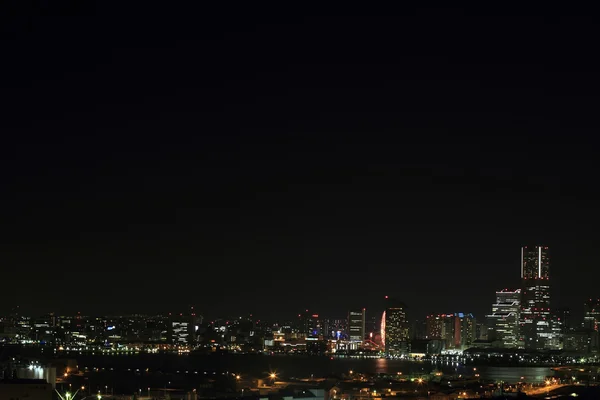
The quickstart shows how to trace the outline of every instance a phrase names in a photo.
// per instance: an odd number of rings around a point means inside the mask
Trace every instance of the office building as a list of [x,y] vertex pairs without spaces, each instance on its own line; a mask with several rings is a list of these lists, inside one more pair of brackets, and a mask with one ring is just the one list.
[[600,316],[600,299],[590,299],[584,303],[584,320],[583,327],[587,329],[598,331],[599,330]]
[[387,306],[382,317],[382,325],[381,330],[382,334],[382,343],[384,346],[386,354],[392,356],[397,356],[409,354],[409,348],[408,344],[409,338],[409,334],[408,323],[406,315],[406,306],[401,302],[386,298]]
[[370,312],[368,318],[367,316],[366,323],[366,334],[370,337],[375,337],[379,335],[380,333],[381,322],[380,320],[381,312],[375,313]]
[[487,316],[488,326],[491,331],[491,339],[497,342],[499,347],[508,348],[522,348],[523,344],[520,340],[519,329],[521,305],[521,290],[504,289],[496,292],[496,301],[492,306],[492,312]]
[[418,320],[413,320],[410,327],[411,339],[416,340],[426,340],[427,338],[427,320],[420,319]]
[[575,353],[578,355],[582,355],[597,354],[600,348],[600,344],[599,332],[597,331],[585,328],[581,328],[579,329],[574,329],[564,334],[563,341],[563,351],[571,353]]
[[197,335],[202,321],[202,317],[194,312],[193,306],[191,307],[190,312],[186,314],[182,313],[170,316],[169,330],[170,342],[175,345],[185,346],[194,345],[197,341]]
[[319,319],[319,315],[314,313],[310,313],[308,309],[298,314],[298,321],[297,330],[301,337],[317,337],[321,336],[325,334],[323,327],[323,322]]
[[571,313],[570,309],[566,308],[556,309],[555,313],[558,321],[561,321],[562,329],[562,333],[565,333],[570,331],[574,329],[573,322],[571,317]]
[[564,323],[562,319],[561,320],[560,314],[556,310],[551,313],[550,323],[550,327],[551,335],[547,341],[546,346],[546,350],[563,350]]
[[442,339],[442,334],[443,324],[445,316],[444,314],[431,314],[426,317],[426,339]]
[[526,246],[521,248],[521,280],[522,284],[520,326],[520,339],[523,343],[526,350],[539,350],[548,349],[551,345],[553,334],[551,326],[550,299],[550,260],[548,246]]
[[360,341],[362,342],[365,338],[366,309],[362,308],[363,309],[350,310],[348,314],[348,333],[350,341]]
[[471,313],[460,313],[441,314],[441,318],[442,322],[441,337],[447,350],[456,350],[460,351],[470,347],[476,338],[476,320]]

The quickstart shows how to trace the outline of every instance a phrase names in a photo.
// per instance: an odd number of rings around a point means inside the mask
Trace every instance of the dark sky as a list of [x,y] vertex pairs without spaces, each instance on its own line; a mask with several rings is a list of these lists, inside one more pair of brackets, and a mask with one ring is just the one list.
[[519,285],[520,245],[546,244],[552,251],[553,306],[570,306],[579,314],[585,297],[599,296],[598,233],[598,96],[597,21],[581,9],[580,14],[544,15],[527,10],[443,9],[367,10],[240,9],[186,8],[163,3],[161,7],[86,2],[80,5],[21,7],[2,12],[2,61],[0,69],[2,152],[1,218],[2,222],[0,312],[5,312],[17,303],[30,313],[100,313],[177,311],[192,304],[209,316],[251,312],[264,317],[290,315],[305,307],[325,315],[343,316],[349,307],[378,308],[385,294],[405,300],[415,318],[430,312],[474,311],[480,317],[489,311],[496,289]]

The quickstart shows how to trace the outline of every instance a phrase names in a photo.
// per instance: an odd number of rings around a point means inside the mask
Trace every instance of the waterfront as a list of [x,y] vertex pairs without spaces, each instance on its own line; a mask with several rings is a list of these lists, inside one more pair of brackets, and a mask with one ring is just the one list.
[[79,355],[75,354],[67,356],[76,359],[81,371],[120,371],[140,375],[158,373],[179,376],[215,375],[232,372],[247,377],[260,378],[275,370],[282,378],[327,377],[341,376],[351,371],[367,374],[386,374],[423,375],[438,371],[448,375],[471,375],[475,367],[481,379],[495,381],[515,382],[523,380],[532,383],[544,382],[545,377],[554,375],[550,367],[534,367],[474,365],[465,366],[456,363],[398,360],[391,360],[383,358],[336,358],[312,356],[280,356],[219,354],[198,356],[166,354],[108,355]]

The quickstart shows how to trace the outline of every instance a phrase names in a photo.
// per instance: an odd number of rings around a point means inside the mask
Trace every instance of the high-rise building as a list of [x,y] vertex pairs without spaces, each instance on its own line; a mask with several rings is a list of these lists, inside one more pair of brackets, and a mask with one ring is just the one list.
[[441,331],[441,338],[444,342],[446,350],[447,349],[463,350],[471,345],[476,338],[476,321],[472,313],[458,313],[442,314],[441,317],[442,322]]
[[190,333],[189,335],[190,327],[189,320],[186,318],[175,318],[177,317],[171,319],[171,340],[172,344],[177,345],[188,345],[190,342]]
[[308,309],[298,315],[298,331],[301,336],[308,337],[317,337],[326,333],[323,330],[323,323],[319,318],[319,314],[310,313]]
[[495,341],[499,342],[501,347],[508,348],[521,348],[522,344],[520,341],[519,330],[521,303],[521,289],[512,290],[505,289],[496,292],[496,301],[492,306],[492,313],[487,316],[488,326],[491,330],[491,336]]
[[408,324],[406,314],[406,306],[401,302],[386,297],[387,306],[382,317],[382,326],[381,330],[382,334],[382,342],[385,348],[386,354],[393,356],[403,355],[409,352],[408,344],[409,334]]
[[590,299],[584,303],[584,320],[583,327],[589,329],[597,331],[599,330],[600,318],[600,299]]
[[572,325],[571,310],[568,308],[562,308],[556,310],[555,313],[557,317],[557,320],[561,321],[562,329],[562,333],[565,333],[570,331],[575,327]]
[[426,339],[442,339],[442,331],[445,314],[431,314],[426,317]]
[[526,349],[539,350],[549,348],[554,335],[551,326],[550,299],[550,276],[549,272],[550,262],[548,247],[544,246],[525,247],[521,247],[521,278],[522,282],[520,326],[520,335]]
[[349,340],[354,341],[363,341],[365,338],[365,329],[366,315],[366,311],[363,307],[362,309],[350,310],[348,314],[348,330]]
[[419,319],[420,320],[416,320],[412,321],[410,328],[411,339],[416,340],[426,340],[427,338],[427,320]]
[[380,333],[381,322],[380,318],[381,316],[381,312],[377,312],[379,313],[369,313],[370,316],[367,317],[366,322],[366,333],[369,337],[373,338],[379,335]]
[[202,316],[195,314],[193,307],[191,307],[190,312],[171,315],[169,319],[169,330],[168,334],[170,337],[170,342],[175,345],[191,345],[197,342],[197,335],[199,331],[199,328],[202,322]]

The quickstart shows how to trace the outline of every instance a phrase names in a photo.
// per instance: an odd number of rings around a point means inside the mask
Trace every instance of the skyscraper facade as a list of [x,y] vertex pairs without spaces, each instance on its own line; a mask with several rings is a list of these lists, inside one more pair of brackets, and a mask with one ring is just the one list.
[[600,299],[590,299],[584,303],[584,328],[597,331],[599,330],[600,318]]
[[445,315],[441,314],[431,314],[426,317],[426,339],[442,339],[442,331]]
[[496,292],[496,301],[492,306],[492,313],[487,316],[488,326],[491,330],[493,340],[497,341],[502,348],[522,348],[523,344],[520,339],[519,330],[521,306],[521,289],[512,290],[506,289]]
[[441,336],[447,350],[463,350],[471,345],[476,338],[476,320],[472,313],[460,313],[441,314],[442,323]]
[[382,319],[382,341],[384,345],[386,354],[392,356],[404,355],[408,353],[409,329],[406,314],[406,306],[402,303],[398,301],[387,299],[388,303]]
[[551,327],[550,296],[550,261],[548,247],[544,246],[523,246],[521,250],[521,282],[522,280],[520,327],[520,335],[526,349],[535,350],[548,349],[554,336]]
[[366,310],[364,308],[362,309],[350,310],[348,314],[348,329],[349,339],[352,341],[364,341],[365,337]]

